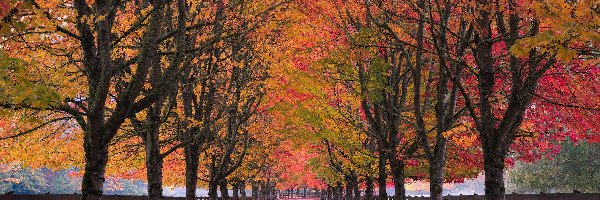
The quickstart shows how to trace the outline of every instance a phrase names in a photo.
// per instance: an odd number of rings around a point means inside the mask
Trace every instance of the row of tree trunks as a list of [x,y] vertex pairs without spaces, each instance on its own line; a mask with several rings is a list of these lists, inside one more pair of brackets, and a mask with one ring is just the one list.
[[[275,186],[275,183],[268,181],[250,181],[251,187],[251,195],[250,195],[253,199],[262,200],[273,200],[277,198]],[[243,190],[243,187],[239,189]]]
[[237,182],[233,184],[232,185],[232,195],[233,199],[240,199],[244,200],[247,198],[246,191],[245,186],[246,188],[245,181],[239,181],[241,182]]

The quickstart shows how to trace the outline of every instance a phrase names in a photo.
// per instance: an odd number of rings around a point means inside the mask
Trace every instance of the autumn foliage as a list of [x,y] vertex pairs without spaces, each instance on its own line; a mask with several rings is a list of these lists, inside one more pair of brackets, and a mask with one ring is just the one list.
[[329,199],[387,198],[386,187],[394,187],[396,197],[405,198],[405,184],[417,180],[428,181],[432,199],[442,199],[443,183],[459,182],[485,173],[486,199],[505,199],[504,170],[518,160],[531,163],[559,154],[563,141],[600,143],[600,73],[599,46],[600,4],[595,1],[464,0],[350,1],[327,0],[255,1],[221,0],[199,1],[123,0],[0,0],[0,167],[20,165],[35,168],[65,169],[74,167],[80,170],[83,199],[101,199],[105,180],[113,178],[142,179],[148,181],[148,194],[151,199],[162,199],[162,186],[185,186],[187,199],[195,199],[197,187],[207,188],[212,199],[233,189],[234,198],[244,197],[246,188],[263,199],[272,199],[276,191],[297,188],[320,190]]

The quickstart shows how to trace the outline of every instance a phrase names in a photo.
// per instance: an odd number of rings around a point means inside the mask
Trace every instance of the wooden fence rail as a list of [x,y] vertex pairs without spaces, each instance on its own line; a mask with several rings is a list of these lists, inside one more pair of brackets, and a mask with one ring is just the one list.
[[[506,194],[506,200],[600,200],[600,193],[559,193],[555,194]],[[7,195],[0,195],[0,200],[79,200],[81,196],[76,194],[11,194]],[[460,196],[445,196],[443,200],[485,200],[485,195],[462,195]],[[320,193],[307,193],[306,195],[290,194],[279,194],[279,199],[310,198],[321,198]],[[102,198],[104,200],[146,200],[147,196],[127,196],[107,195]],[[428,200],[428,197],[407,197],[407,200]],[[184,200],[184,197],[165,197],[164,200]],[[208,200],[208,197],[198,197],[197,200]],[[258,200],[251,197],[247,197],[246,200]],[[367,199],[363,197],[359,200],[375,200],[377,199]],[[388,200],[397,200],[394,198],[389,196]],[[234,200],[233,198],[229,198],[230,200]],[[223,200],[220,197],[219,200]],[[243,198],[237,198],[241,200]]]
[[[9,195],[0,195],[0,200],[79,200],[82,196],[78,194],[11,194]],[[105,195],[101,197],[104,200],[146,200],[149,198],[146,196],[131,196],[109,195]],[[164,200],[185,200],[185,197],[164,197]],[[209,200],[209,197],[197,197],[196,200]],[[254,200],[251,196],[244,199],[247,200]],[[228,198],[232,200],[234,198]],[[240,200],[243,198],[239,198]],[[218,199],[221,200],[221,198]]]
[[[506,200],[600,200],[600,193],[555,193],[553,194],[506,194]],[[444,196],[444,200],[485,200],[485,195],[460,195],[458,196]],[[428,197],[409,197],[408,200],[428,200]]]

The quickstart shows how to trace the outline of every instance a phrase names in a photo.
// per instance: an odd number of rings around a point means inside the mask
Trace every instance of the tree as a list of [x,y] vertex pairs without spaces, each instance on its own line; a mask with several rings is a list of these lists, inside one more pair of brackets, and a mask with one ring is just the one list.
[[[36,14],[19,19],[15,16],[12,22],[17,23],[27,22],[30,26],[21,33],[17,30],[17,34],[32,35],[23,40],[9,36],[14,45],[25,45],[24,49],[54,57],[63,64],[58,72],[67,74],[66,77],[81,81],[84,85],[63,99],[55,99],[52,104],[41,109],[61,113],[76,121],[83,132],[83,141],[86,163],[82,186],[83,199],[98,199],[102,194],[102,186],[105,179],[105,171],[108,158],[108,148],[123,123],[130,117],[143,110],[155,102],[159,94],[172,85],[179,69],[179,65],[171,65],[156,79],[160,82],[148,88],[150,70],[160,68],[154,60],[161,57],[160,48],[161,43],[175,35],[163,32],[165,2],[146,1],[141,5],[136,2],[106,1],[97,1],[92,4],[77,0],[68,6],[48,2],[41,5],[34,1],[26,1],[32,4]],[[4,105],[9,108],[22,107],[28,109],[40,109],[40,108],[25,102]],[[34,38],[48,35],[59,38],[53,41],[39,41]],[[76,13],[67,19],[52,17],[61,13]],[[34,43],[46,49],[29,49]],[[118,43],[130,43],[133,48],[116,45]],[[118,14],[127,10],[136,11],[125,14]],[[133,38],[138,36],[144,38],[137,42]],[[66,71],[75,66],[74,73]],[[149,20],[147,26],[142,22]],[[44,69],[54,71],[51,67]],[[16,50],[15,54],[23,53]],[[25,13],[29,10],[19,10]],[[52,13],[47,10],[56,10]]]
[[[538,88],[539,82],[549,69],[564,69],[568,64],[561,53],[543,50],[548,46],[542,43],[540,49],[530,49],[519,54],[520,44],[527,39],[516,42],[521,38],[539,37],[550,30],[540,29],[540,19],[548,17],[536,15],[530,18],[524,8],[528,4],[523,4],[513,1],[498,3],[487,1],[477,1],[473,8],[477,15],[473,18],[474,28],[474,38],[471,49],[473,53],[473,62],[469,65],[476,66],[473,72],[473,78],[465,79],[468,85],[471,80],[475,93],[469,91],[465,86],[461,86],[461,93],[466,102],[469,113],[480,136],[483,149],[486,192],[486,199],[504,199],[505,188],[504,183],[504,162],[509,151],[509,147],[520,135],[520,128]],[[567,49],[571,47],[568,43],[560,43],[551,47]],[[509,50],[517,54],[508,55]],[[453,81],[458,85],[458,80],[454,77]]]
[[[353,1],[307,0],[256,2],[215,0],[204,2],[146,0],[138,1],[103,0],[66,2],[51,0],[5,0],[0,2],[0,109],[0,147],[0,162],[20,161],[31,167],[68,168],[74,166],[83,168],[82,187],[83,199],[99,199],[106,181],[126,177],[147,178],[149,196],[160,200],[162,184],[180,184],[177,175],[185,177],[186,197],[193,199],[199,182],[206,183],[215,199],[219,188],[225,197],[230,186],[237,190],[247,180],[263,198],[271,198],[276,188],[327,188],[331,197],[341,198],[344,186],[347,196],[358,191],[362,180],[368,192],[373,189],[373,180],[377,177],[381,198],[387,198],[386,189],[390,170],[397,197],[403,198],[405,181],[430,179],[431,199],[441,199],[443,183],[473,176],[483,167],[486,174],[487,199],[504,199],[504,169],[516,159],[531,162],[555,154],[564,138],[598,142],[599,96],[598,71],[598,6],[592,1],[450,1]],[[125,182],[111,181],[110,187],[121,187]],[[38,151],[47,152],[42,156],[32,155]]]
[[[248,72],[255,73],[253,62],[261,57],[263,53],[240,53],[245,47],[242,42],[262,27],[268,15],[280,3],[262,4],[235,2],[225,4],[218,0],[216,6],[179,1],[175,2],[151,1],[138,2],[100,1],[91,3],[80,1],[65,6],[51,2],[38,3],[34,1],[24,1],[34,8],[12,10],[5,20],[11,25],[32,24],[26,29],[14,29],[7,41],[11,45],[23,47],[18,51],[13,47],[10,53],[24,57],[23,53],[29,52],[54,58],[64,64],[58,73],[68,74],[65,79],[81,76],[75,80],[87,84],[87,88],[76,88],[73,92],[49,91],[24,101],[11,93],[7,93],[3,107],[14,110],[20,109],[39,110],[59,113],[55,119],[45,116],[42,126],[74,119],[85,134],[83,140],[87,166],[83,178],[83,199],[100,197],[111,144],[136,141],[130,139],[122,140],[121,135],[128,137],[123,125],[131,125],[132,129],[142,140],[146,148],[146,169],[150,196],[154,199],[161,199],[163,159],[183,145],[186,152],[190,153],[189,188],[195,196],[199,147],[207,141],[217,141],[210,138],[205,141],[197,136],[198,129],[193,124],[202,121],[203,133],[212,133],[215,138],[220,129],[214,125],[221,117],[213,117],[213,105],[222,106],[217,110],[222,114],[236,114],[237,106],[217,102],[228,98],[225,92],[232,84],[221,84],[242,82],[243,87],[255,87],[245,84]],[[161,131],[172,131],[183,127],[173,124],[182,119],[189,134],[178,143],[162,144]],[[259,95],[240,90],[230,92],[245,93],[235,102],[253,113],[256,108],[248,108],[262,101]],[[234,133],[247,123],[248,113],[244,110],[241,116],[233,115],[228,120],[235,125],[227,132]],[[194,76],[199,76],[206,93],[199,92],[201,106],[191,105],[196,92]],[[228,65],[234,60],[246,66],[241,71],[236,67],[232,72],[216,65]],[[74,20],[52,17],[63,13],[78,13]],[[177,102],[178,78],[185,75],[181,85],[182,101]],[[179,118],[174,118],[174,108],[179,103],[183,104]],[[12,138],[38,130],[37,125],[33,128],[6,138]],[[52,36],[59,38],[51,42],[37,41],[40,37]],[[208,66],[208,70],[191,71],[194,66]],[[33,75],[23,72],[17,75],[32,79]],[[36,45],[46,48],[41,50],[30,47]],[[201,35],[203,29],[211,29],[206,34]],[[236,56],[225,60],[220,56]],[[59,88],[66,85],[48,84]],[[31,10],[36,11],[34,16],[28,14]],[[18,80],[18,77],[10,77],[10,81]],[[192,117],[192,109],[196,110],[196,115]],[[258,70],[261,78],[267,77]],[[227,75],[217,78],[210,75]],[[170,141],[180,136],[170,136]],[[76,73],[69,72],[74,66]],[[67,96],[64,101],[60,95]],[[47,67],[43,72],[50,72]],[[47,66],[56,65],[49,62]]]
[[[160,131],[161,127],[168,118],[173,116],[173,110],[176,104],[177,88],[177,84],[171,84],[156,96],[156,102],[146,108],[145,113],[145,119],[140,120],[132,116],[129,119],[134,127],[135,132],[141,137],[145,146],[146,169],[148,185],[148,194],[150,199],[162,199],[163,177],[162,173],[163,169],[163,159],[181,145],[176,145],[161,153],[161,144]],[[173,72],[165,69],[172,69],[180,67],[178,66],[188,64],[187,60],[191,60],[191,55],[185,56],[185,52],[188,47],[196,44],[191,44],[185,39],[190,36],[186,32],[186,24],[189,10],[184,0],[178,0],[175,6],[177,9],[177,22],[176,26],[168,25],[167,32],[175,32],[175,36],[174,41],[175,51],[174,55],[168,56],[169,64],[162,64],[161,57],[155,56],[151,62],[153,63],[148,80],[150,87],[154,88],[161,87],[161,82],[160,78],[163,76],[172,76],[168,74]],[[171,4],[166,6],[170,8]],[[164,16],[168,18],[171,16]]]

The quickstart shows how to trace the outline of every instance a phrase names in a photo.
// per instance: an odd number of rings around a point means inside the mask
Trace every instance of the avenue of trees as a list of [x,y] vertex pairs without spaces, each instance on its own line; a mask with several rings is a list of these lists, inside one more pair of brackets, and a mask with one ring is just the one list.
[[[408,181],[428,180],[431,199],[442,200],[443,183],[458,182],[484,174],[486,200],[503,200],[506,192],[505,173],[518,159],[516,167],[534,171],[524,163],[552,161],[569,169],[569,160],[582,161],[562,155],[560,150],[584,151],[564,140],[577,141],[592,149],[600,140],[600,4],[595,1],[441,0],[277,0],[257,1],[235,0],[0,0],[0,163],[58,170],[76,168],[80,170],[82,199],[101,199],[109,179],[144,179],[149,199],[162,199],[164,186],[185,186],[187,199],[195,199],[197,187],[207,188],[210,199],[229,198],[229,190],[233,190],[233,198],[246,197],[246,190],[268,200],[276,190],[306,188],[322,190],[329,199],[388,198],[406,199],[405,186]],[[515,175],[513,180],[533,188],[542,178]],[[388,185],[394,188],[394,194],[386,194]]]

